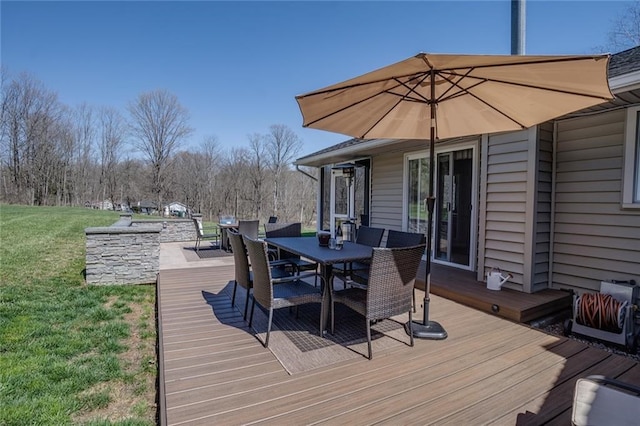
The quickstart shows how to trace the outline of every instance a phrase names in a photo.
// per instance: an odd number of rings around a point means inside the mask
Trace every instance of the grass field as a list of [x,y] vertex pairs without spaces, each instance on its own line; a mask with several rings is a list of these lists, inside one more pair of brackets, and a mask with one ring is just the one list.
[[155,286],[88,286],[84,283],[85,227],[112,225],[118,218],[118,213],[78,208],[35,207],[0,205],[0,425],[26,425],[103,424],[150,425],[156,423],[156,357]]

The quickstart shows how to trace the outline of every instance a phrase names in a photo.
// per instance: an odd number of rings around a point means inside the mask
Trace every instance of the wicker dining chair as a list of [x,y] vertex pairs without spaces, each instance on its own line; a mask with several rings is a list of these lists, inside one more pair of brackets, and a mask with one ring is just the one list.
[[[366,245],[373,247],[379,247],[385,230],[384,228],[379,228],[364,226],[360,226],[358,229],[355,243]],[[346,279],[348,279],[354,271],[362,270],[366,271],[369,267],[369,262],[348,262],[346,263],[339,263],[332,265],[333,274],[344,281],[346,286]]]
[[[388,231],[385,247],[389,248],[408,247],[425,244],[425,234],[390,230]],[[365,263],[359,263],[358,267],[354,267],[349,275],[340,271],[335,275],[344,281],[346,286],[347,284],[365,286],[368,279],[368,268]]]
[[[269,247],[269,255],[271,260],[284,262],[293,266],[294,273],[299,274],[303,271],[317,271],[319,267],[317,263],[301,259],[300,256],[286,251],[280,250],[274,247]],[[265,234],[266,238],[287,237],[301,237],[302,233],[301,231],[302,227],[300,222],[296,222],[294,223],[270,223],[264,224]]]
[[389,229],[385,246],[385,247],[389,248],[404,247],[412,246],[416,245],[425,244],[426,239],[424,233],[418,233],[398,231]]
[[409,326],[410,346],[414,344],[412,331],[413,293],[414,283],[425,247],[424,244],[412,247],[390,248],[373,248],[373,252],[367,288],[350,287],[342,290],[331,290],[331,332],[334,333],[335,323],[334,303],[342,303],[365,317],[368,346],[368,358],[372,360],[371,335],[371,322],[388,318],[405,313],[409,314]]
[[[234,285],[232,295],[232,306],[234,306],[236,293],[238,285],[244,288],[247,292],[245,302],[243,317],[246,321],[249,300],[253,283],[253,273],[251,270],[246,248],[241,234],[232,229],[228,229],[228,235],[229,241],[231,245],[234,258],[234,266],[235,270]],[[290,276],[283,268],[271,268],[272,277],[280,278]]]
[[[389,230],[387,236],[385,247],[388,248],[392,248],[409,247],[419,245],[424,245],[426,240],[425,235],[421,233],[403,232],[404,231]],[[353,286],[360,286],[362,289],[366,287],[368,280],[369,269],[361,268],[355,270],[349,275],[345,281],[345,288],[347,284]],[[413,311],[416,312],[415,292],[414,290],[413,299]]]
[[238,223],[238,234],[245,235],[253,239],[258,239],[259,224],[259,220],[239,220]]
[[[274,309],[286,307],[296,307],[300,305],[311,303],[324,303],[320,288],[314,287],[302,279],[320,275],[315,273],[277,278],[273,276],[268,259],[266,242],[252,239],[243,235],[243,240],[248,252],[253,274],[253,301],[250,315],[249,326],[251,326],[256,302],[268,311],[268,318],[267,333],[263,346],[268,347]],[[319,335],[322,336],[323,320],[323,306],[320,310]]]

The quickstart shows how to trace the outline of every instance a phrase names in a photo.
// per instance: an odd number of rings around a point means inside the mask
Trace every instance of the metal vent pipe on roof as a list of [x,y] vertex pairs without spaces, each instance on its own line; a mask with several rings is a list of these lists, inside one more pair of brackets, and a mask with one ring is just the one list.
[[524,55],[525,53],[526,18],[526,0],[511,0],[511,55]]

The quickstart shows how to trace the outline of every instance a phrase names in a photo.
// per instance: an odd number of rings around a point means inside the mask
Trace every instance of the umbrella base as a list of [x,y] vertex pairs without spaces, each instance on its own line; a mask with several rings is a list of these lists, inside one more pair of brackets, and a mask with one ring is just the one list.
[[[416,338],[436,340],[442,340],[447,338],[448,334],[440,324],[436,322],[432,321],[427,321],[426,323],[413,321],[411,326],[413,333],[413,337]],[[405,325],[405,330],[409,335],[409,321]]]

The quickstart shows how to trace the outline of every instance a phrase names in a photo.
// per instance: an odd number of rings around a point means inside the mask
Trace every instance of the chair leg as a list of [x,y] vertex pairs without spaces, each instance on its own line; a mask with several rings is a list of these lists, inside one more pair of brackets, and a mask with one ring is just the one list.
[[264,347],[267,348],[268,348],[269,339],[270,335],[270,332],[272,324],[273,313],[273,309],[271,306],[269,309],[269,315],[267,332]]
[[409,314],[409,330],[410,342],[410,346],[413,347],[414,345],[413,329],[412,322],[412,313],[410,309]]
[[331,299],[330,303],[330,307],[331,313],[330,311],[331,319],[331,334],[334,335],[335,317],[334,307],[334,303],[333,299]]
[[255,304],[255,299],[254,297],[252,304],[250,315],[249,326],[250,328],[252,325],[252,321],[254,312]]
[[247,291],[245,303],[244,313],[244,317],[243,317],[245,321],[246,321],[248,305],[250,296],[250,289],[247,289]]
[[372,358],[371,338],[371,323],[369,319],[366,319],[367,324],[367,330],[368,350],[368,359],[371,360]]
[[414,287],[412,294],[413,311],[415,314],[416,310],[416,302],[415,289]]
[[320,316],[319,331],[319,336],[322,337],[323,337],[323,333],[324,317],[324,297],[321,302]]
[[237,281],[234,280],[234,285],[232,295],[232,307],[234,306],[236,293],[237,287]]

